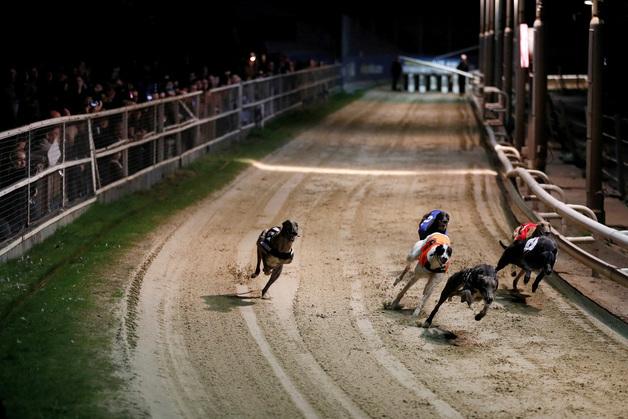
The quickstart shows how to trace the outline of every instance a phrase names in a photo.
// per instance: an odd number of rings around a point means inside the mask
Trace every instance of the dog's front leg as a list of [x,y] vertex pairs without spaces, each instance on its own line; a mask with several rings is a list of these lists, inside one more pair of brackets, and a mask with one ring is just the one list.
[[262,258],[261,251],[258,246],[257,251],[257,262],[255,271],[252,275],[251,273],[251,278],[255,278],[259,275],[260,271],[260,265]]
[[484,300],[485,303],[483,309],[477,315],[476,313],[475,320],[477,321],[481,320],[486,314],[492,303],[492,299],[491,301]]
[[490,307],[494,300],[494,296],[493,292],[489,289],[487,289],[481,294],[483,294],[484,306],[482,310],[477,315],[476,313],[475,320],[477,321],[481,320],[487,313]]
[[279,266],[273,269],[272,272],[271,276],[267,283],[264,287],[262,291],[262,297],[263,299],[265,295],[268,290],[273,283],[277,280],[281,273],[283,268],[283,265],[279,265]]
[[408,262],[405,267],[401,274],[396,279],[393,284],[393,287],[397,285],[403,278],[405,275],[409,270],[411,265]]
[[429,328],[435,315],[441,306],[448,298],[451,299],[458,285],[457,283],[448,283],[443,290],[441,294],[440,298],[438,302],[423,325],[424,327]]

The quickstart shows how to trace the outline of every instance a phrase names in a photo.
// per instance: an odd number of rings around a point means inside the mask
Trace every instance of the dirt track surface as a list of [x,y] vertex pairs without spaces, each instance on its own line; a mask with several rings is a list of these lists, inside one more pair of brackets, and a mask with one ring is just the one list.
[[[627,405],[628,350],[624,342],[601,331],[591,320],[543,282],[535,295],[527,286],[520,296],[500,288],[495,306],[481,322],[474,321],[472,311],[457,301],[443,304],[431,329],[419,328],[410,313],[417,303],[424,279],[401,301],[407,310],[383,311],[383,303],[392,299],[403,283],[392,289],[392,282],[402,269],[406,253],[416,239],[419,216],[437,206],[451,212],[450,235],[454,249],[451,272],[480,263],[496,263],[501,251],[498,240],[508,239],[511,229],[500,202],[500,191],[479,139],[468,105],[447,96],[421,96],[372,91],[239,176],[228,188],[189,210],[178,223],[158,234],[134,278],[126,318],[136,402],[153,417],[548,417],[626,417]],[[268,277],[249,279],[255,259],[255,240],[261,230],[288,218],[298,221],[302,231],[295,245],[295,259],[269,291],[270,299],[244,298],[257,296]],[[501,287],[511,284],[510,269],[500,274]],[[429,313],[440,293],[440,286],[426,308]]]

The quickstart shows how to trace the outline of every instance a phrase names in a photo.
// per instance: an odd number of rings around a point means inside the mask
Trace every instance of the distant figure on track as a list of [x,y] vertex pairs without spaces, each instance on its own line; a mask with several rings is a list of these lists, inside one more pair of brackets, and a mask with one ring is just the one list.
[[397,87],[402,71],[402,66],[398,57],[396,57],[392,63],[391,65],[392,85],[392,90],[394,91],[401,90]]
[[[460,61],[456,68],[461,71],[467,72],[469,71],[469,67],[468,63],[467,56],[466,54],[461,54],[460,59]],[[463,75],[458,75],[459,87],[459,92],[460,96],[465,94],[466,86],[466,77],[462,76]]]

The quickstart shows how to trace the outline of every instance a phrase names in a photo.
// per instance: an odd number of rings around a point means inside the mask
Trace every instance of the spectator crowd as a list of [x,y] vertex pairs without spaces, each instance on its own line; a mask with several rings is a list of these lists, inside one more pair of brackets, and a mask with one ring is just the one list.
[[226,71],[221,74],[212,73],[207,65],[196,68],[185,66],[165,70],[159,62],[141,63],[136,62],[107,69],[92,67],[83,61],[69,67],[60,65],[51,66],[41,65],[25,66],[9,65],[3,69],[4,76],[0,83],[0,132],[45,119],[111,109],[200,90],[206,91],[216,87],[233,84],[257,78],[293,72],[298,69],[317,66],[318,62],[311,60],[306,63],[296,63],[283,54],[272,60],[264,53],[258,55],[251,53],[237,71]]

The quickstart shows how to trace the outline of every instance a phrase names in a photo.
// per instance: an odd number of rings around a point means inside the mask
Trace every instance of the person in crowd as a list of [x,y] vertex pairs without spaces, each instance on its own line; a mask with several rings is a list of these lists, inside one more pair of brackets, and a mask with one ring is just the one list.
[[[460,60],[456,68],[461,71],[468,72],[469,68],[468,59],[466,54],[462,54],[460,57]],[[459,91],[460,95],[464,95],[466,90],[466,77],[462,76],[463,75],[458,75],[459,85]]]

